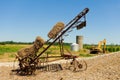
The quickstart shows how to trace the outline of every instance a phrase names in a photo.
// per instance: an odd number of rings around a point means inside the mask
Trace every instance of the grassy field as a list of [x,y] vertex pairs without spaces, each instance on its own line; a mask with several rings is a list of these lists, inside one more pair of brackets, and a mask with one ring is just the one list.
[[19,49],[29,46],[30,45],[21,45],[15,44],[17,45],[13,44],[8,44],[4,45],[0,45],[0,62],[3,61],[1,62],[6,61],[13,61],[15,59],[15,55]]
[[[6,44],[4,45],[0,45],[0,62],[9,61],[13,61],[15,59],[15,55],[19,49],[20,50],[22,48],[24,48],[30,46],[30,44]],[[77,52],[71,51],[73,55],[76,55],[82,57],[91,57],[96,55],[94,54],[89,54],[89,50],[91,46],[92,45],[84,45],[84,50],[81,50]],[[47,53],[51,56],[52,55],[60,55],[60,50],[58,45],[53,45],[55,46],[51,46],[42,56],[46,56],[46,52]],[[106,49],[108,53],[111,52],[115,52],[120,51],[120,46],[116,45],[109,45],[109,47],[108,45]],[[68,49],[70,52],[70,45],[68,45],[70,44],[66,45],[65,44],[64,49]],[[38,54],[44,49],[42,48],[40,49]],[[64,53],[68,53],[67,50],[64,50]],[[44,45],[45,48],[47,45]]]

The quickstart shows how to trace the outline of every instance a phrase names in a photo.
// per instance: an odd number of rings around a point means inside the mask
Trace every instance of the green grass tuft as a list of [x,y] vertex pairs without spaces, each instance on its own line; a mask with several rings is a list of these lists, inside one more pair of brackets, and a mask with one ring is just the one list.
[[94,55],[89,54],[81,53],[78,55],[81,57],[92,57]]

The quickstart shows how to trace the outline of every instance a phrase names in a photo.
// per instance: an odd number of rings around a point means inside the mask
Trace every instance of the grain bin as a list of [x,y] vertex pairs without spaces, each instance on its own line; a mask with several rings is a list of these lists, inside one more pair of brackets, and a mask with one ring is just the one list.
[[83,36],[76,36],[76,42],[79,46],[79,49],[82,50],[83,48]]
[[79,51],[79,45],[75,43],[72,43],[71,46],[71,50],[74,51]]

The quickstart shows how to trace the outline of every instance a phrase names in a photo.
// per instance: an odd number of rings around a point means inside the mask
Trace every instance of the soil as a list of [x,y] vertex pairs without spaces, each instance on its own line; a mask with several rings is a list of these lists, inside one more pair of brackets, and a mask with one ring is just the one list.
[[[10,71],[13,69],[13,62],[8,62],[0,63],[0,80],[120,80],[120,52],[115,52],[117,53],[104,54],[93,57],[87,58],[79,58],[76,60],[82,60],[82,59],[86,61],[87,65],[87,70],[83,71],[75,72],[73,72],[69,70],[62,70],[54,72],[48,71],[42,71],[38,70],[34,73],[37,75],[25,76],[21,76],[16,74]],[[67,60],[60,60],[55,62],[59,63],[62,63],[66,61]],[[17,67],[18,63],[15,63],[15,67]]]

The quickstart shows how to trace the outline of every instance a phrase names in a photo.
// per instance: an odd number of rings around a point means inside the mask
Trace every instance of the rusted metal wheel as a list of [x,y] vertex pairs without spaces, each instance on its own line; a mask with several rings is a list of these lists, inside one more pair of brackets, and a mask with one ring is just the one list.
[[86,61],[82,60],[80,60],[78,64],[79,71],[83,71],[87,69],[87,65]]
[[70,63],[69,70],[76,72],[81,71],[83,71],[87,69],[87,63],[83,60],[79,60],[79,61],[75,59],[76,60],[74,60]]

